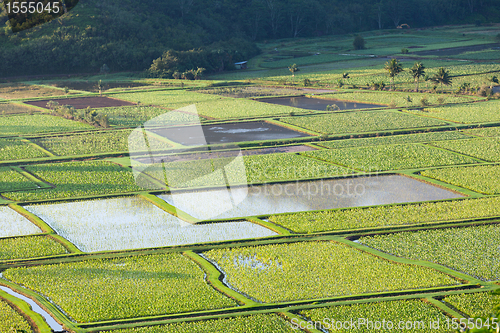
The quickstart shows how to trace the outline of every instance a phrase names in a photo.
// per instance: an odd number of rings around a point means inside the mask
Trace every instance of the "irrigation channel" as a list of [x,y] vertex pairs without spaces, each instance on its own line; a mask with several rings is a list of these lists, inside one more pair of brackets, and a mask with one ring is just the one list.
[[338,107],[338,110],[344,110],[361,109],[376,108],[385,107],[385,105],[380,105],[346,101],[331,99],[324,99],[314,98],[302,96],[296,97],[286,97],[266,98],[258,99],[258,101],[268,103],[281,105],[304,109],[326,111],[328,106]]
[[0,289],[7,293],[28,303],[31,307],[34,312],[40,314],[45,320],[51,329],[55,332],[65,332],[62,326],[48,313],[44,310],[35,302],[30,298],[18,293],[7,287],[1,286],[0,285]]
[[248,216],[256,216],[283,213],[339,208],[379,205],[397,203],[414,202],[458,198],[463,196],[452,191],[400,175],[385,175],[381,176],[359,177],[328,180],[302,181],[231,188],[231,197],[236,198],[244,198],[239,204],[217,216],[214,211],[219,208],[213,205],[211,198],[221,197],[227,189],[218,189],[198,191],[186,190],[173,190],[172,194],[158,195],[161,199],[194,217],[200,219],[224,219]]

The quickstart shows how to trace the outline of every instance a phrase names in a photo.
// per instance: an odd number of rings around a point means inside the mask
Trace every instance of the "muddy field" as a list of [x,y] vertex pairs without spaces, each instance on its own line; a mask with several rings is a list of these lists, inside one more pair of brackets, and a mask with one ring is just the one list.
[[250,122],[233,123],[210,125],[203,125],[201,132],[197,127],[187,126],[166,128],[148,129],[148,130],[168,139],[186,145],[199,145],[251,141],[274,140],[290,138],[305,137],[310,135],[283,127],[275,125],[262,121],[254,121]]
[[84,109],[88,107],[95,108],[113,107],[126,106],[131,106],[136,104],[130,102],[112,98],[106,97],[85,97],[81,98],[54,99],[31,101],[26,102],[24,103],[44,108],[47,108],[47,102],[52,101],[59,103],[59,105],[70,105],[77,109]]
[[[293,146],[273,147],[253,149],[221,151],[189,153],[179,154],[171,154],[163,156],[159,156],[155,154],[154,159],[156,160],[160,160],[165,163],[173,162],[188,161],[204,159],[220,158],[237,157],[241,151],[242,156],[261,155],[280,153],[301,152],[315,150],[314,148],[303,145]],[[143,157],[133,158],[140,163],[151,163],[151,157]]]

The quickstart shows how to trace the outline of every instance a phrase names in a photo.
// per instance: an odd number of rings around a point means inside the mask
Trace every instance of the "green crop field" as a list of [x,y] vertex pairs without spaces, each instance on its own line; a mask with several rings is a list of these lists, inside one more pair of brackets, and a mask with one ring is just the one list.
[[11,135],[27,134],[51,132],[62,132],[67,131],[89,129],[93,128],[92,126],[62,118],[49,115],[44,115],[34,114],[32,115],[26,115],[6,116],[0,117],[0,135],[6,136]]
[[315,131],[327,134],[350,134],[399,129],[407,129],[434,126],[445,125],[446,122],[430,118],[416,117],[406,114],[398,112],[382,111],[372,112],[359,112],[339,113],[317,116],[304,116],[280,118],[280,121]]
[[482,137],[500,137],[500,127],[488,127],[486,128],[478,128],[466,130],[465,133]]
[[500,241],[500,225],[491,225],[463,228],[443,229],[413,232],[405,232],[387,235],[379,235],[371,237],[362,237],[359,241],[368,246],[405,258],[435,262],[486,280],[500,280],[500,264],[497,260],[500,256],[500,249],[497,245]]
[[216,262],[227,275],[227,280],[229,284],[238,290],[252,297],[265,302],[287,301],[310,298],[317,298],[367,293],[379,291],[410,289],[434,286],[453,285],[458,283],[448,276],[431,269],[408,265],[402,265],[383,260],[371,255],[334,242],[305,242],[299,243],[215,250],[203,253],[210,259]]
[[[353,172],[343,167],[312,159],[292,153],[280,153],[278,154],[261,155],[247,156],[243,157],[243,162],[246,172],[246,181],[250,183],[254,183],[289,180],[328,177],[346,175],[352,174]],[[212,172],[230,162],[231,158],[223,158],[216,160],[199,160],[183,162],[175,162],[165,164],[165,169],[168,185],[174,187],[191,187],[217,185],[224,185],[226,182],[222,175],[214,173],[209,177],[204,174]],[[245,175],[233,167],[229,170],[226,170],[226,176],[229,181],[240,182]],[[163,180],[163,170],[158,169],[151,170],[147,173],[159,180]]]
[[117,94],[113,94],[114,98],[120,99],[144,105],[154,105],[167,106],[173,108],[177,108],[186,106],[192,104],[220,99],[219,96],[210,95],[187,91],[179,89],[166,90],[151,92],[140,92]]
[[483,166],[463,167],[458,167],[439,169],[428,170],[421,173],[424,176],[436,179],[455,185],[467,188],[481,193],[490,194],[500,193],[500,165],[487,165]]
[[307,156],[334,163],[355,169],[367,171],[381,171],[392,170],[411,169],[434,166],[439,166],[476,163],[473,159],[446,151],[417,144],[399,144],[395,145],[389,145],[329,150],[312,151],[301,153]]
[[[331,332],[338,331],[342,324],[348,322],[346,331],[351,332],[364,332],[375,331],[375,323],[383,320],[387,323],[385,327],[388,331],[392,331],[403,332],[406,327],[405,325],[411,323],[423,322],[420,327],[408,326],[410,331],[415,332],[449,332],[445,325],[448,317],[432,305],[420,300],[404,300],[400,301],[392,301],[367,303],[327,307],[301,311],[300,314],[308,318],[317,323],[321,323],[321,326]],[[431,329],[431,323],[440,320],[440,327],[436,329]],[[394,325],[392,330],[388,328],[388,321]],[[351,321],[356,324],[353,326],[349,326]],[[401,322],[402,329],[398,329]]]
[[110,152],[121,152],[128,151],[128,137],[132,131],[128,130],[124,130],[122,131],[90,132],[88,133],[76,134],[69,136],[45,137],[36,140],[37,143],[48,150],[60,156],[71,156],[89,154],[94,154]]
[[210,320],[190,322],[183,322],[159,326],[154,326],[131,329],[116,330],[112,333],[183,333],[187,332],[194,333],[208,333],[231,332],[260,333],[265,333],[269,332],[278,333],[290,333],[295,332],[284,319],[276,315],[268,315],[260,314],[250,316],[229,318],[225,319]]
[[12,170],[8,168],[0,168],[0,192],[4,192],[21,190],[32,189],[36,189],[38,186],[16,171]]
[[498,148],[500,144],[500,137],[489,137],[487,138],[476,138],[469,140],[458,140],[439,142],[433,143],[433,145],[460,153],[466,155],[478,158],[486,161],[493,162],[500,162],[500,151]]
[[409,204],[364,208],[342,209],[325,211],[296,213],[270,216],[271,221],[299,233],[309,233],[333,230],[353,229],[422,223],[494,216],[500,216],[500,197],[485,198],[415,204]]
[[163,125],[173,125],[175,124],[189,122],[197,119],[195,116],[187,113],[173,112],[163,107],[135,106],[129,106],[125,107],[115,107],[98,109],[98,112],[107,116],[109,120],[110,124],[118,126],[129,127],[133,127],[142,125],[147,121],[159,116],[164,115],[162,119],[169,122],[167,124],[159,123]]
[[4,193],[9,198],[23,201],[74,197],[123,192],[137,191],[142,189],[136,185],[131,171],[124,168],[113,163],[104,161],[88,161],[86,162],[72,162],[32,165],[26,167],[27,170],[48,182],[54,184],[54,188]]
[[447,140],[467,139],[469,137],[455,131],[450,132],[440,132],[422,133],[402,135],[397,135],[369,138],[365,138],[341,140],[337,140],[317,143],[320,145],[327,148],[336,149],[382,145],[399,144],[412,143],[429,142]]
[[20,141],[19,139],[0,139],[0,160],[6,161],[9,160],[17,160],[38,158],[43,157],[48,157],[45,153],[39,149],[28,143]]
[[447,296],[444,300],[452,305],[456,308],[473,318],[483,317],[487,317],[493,313],[494,306],[499,303],[500,297],[487,292],[481,292],[483,293],[460,294]]
[[142,256],[107,260],[102,259],[72,263],[9,269],[3,273],[5,277],[15,282],[20,283],[47,296],[78,322],[96,321],[199,310],[215,309],[236,306],[235,302],[219,293],[203,282],[203,272],[196,264],[179,254],[167,254],[163,255]]
[[[355,1],[340,7],[325,0],[304,3],[269,0],[208,7],[203,1],[175,0],[169,16],[144,1],[88,0],[51,22],[26,31],[12,32],[8,23],[0,33],[0,119],[0,285],[33,299],[69,333],[151,333],[174,332],[244,333],[341,332],[455,332],[447,323],[490,316],[500,297],[500,225],[500,65],[498,55],[500,3],[477,1],[423,0],[424,15],[403,4],[395,9],[393,1],[379,1],[364,7]],[[32,311],[27,302],[0,290],[0,333],[54,332],[61,330]],[[29,104],[68,97],[92,99],[97,124],[84,123]],[[361,319],[367,323],[392,322],[395,329],[365,327],[342,329],[336,325]],[[271,96],[305,98],[308,105],[268,103]],[[426,68],[416,83],[411,68],[419,60]],[[404,70],[391,78],[388,69],[396,57]],[[234,62],[247,61],[247,68],[232,69]],[[342,102],[357,104],[353,109],[341,110]],[[235,11],[229,28],[224,16]],[[438,14],[441,27],[429,26]],[[248,126],[264,121],[274,126]],[[91,47],[109,39],[100,50]],[[241,148],[243,158],[231,156]],[[208,146],[193,144],[205,138]]]
[[2,300],[0,300],[0,332],[32,332],[32,328],[23,316],[22,316],[12,308],[8,304]]
[[416,110],[407,110],[411,113],[428,117],[432,117],[449,121],[468,124],[477,123],[481,123],[496,122],[500,121],[500,114],[498,111],[498,102],[494,101],[489,101],[485,102],[481,102],[458,105],[449,105],[430,108],[426,108],[422,111]]
[[0,260],[7,260],[42,257],[67,253],[67,250],[59,243],[50,238],[42,236],[32,236],[28,237],[12,238],[0,239]]
[[202,102],[195,104],[198,112],[200,115],[219,119],[232,118],[241,118],[261,116],[277,116],[287,114],[297,109],[291,107],[278,105],[245,99],[221,98],[219,100]]

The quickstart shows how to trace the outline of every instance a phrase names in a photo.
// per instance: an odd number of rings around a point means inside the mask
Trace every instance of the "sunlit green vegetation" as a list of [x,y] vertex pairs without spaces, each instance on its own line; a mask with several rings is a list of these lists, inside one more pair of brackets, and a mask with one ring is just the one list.
[[458,140],[438,142],[434,143],[433,145],[454,151],[458,152],[462,154],[478,158],[483,160],[492,162],[496,162],[500,161],[500,137],[490,137],[486,138],[476,138],[469,140]]
[[368,112],[359,112],[339,113],[317,116],[306,116],[281,118],[280,120],[287,123],[315,131],[327,134],[342,134],[388,130],[445,125],[446,122],[430,118],[420,117],[415,117],[404,113],[385,111],[370,111]]
[[41,236],[33,236],[31,237],[10,238],[0,239],[0,260],[6,260],[41,257],[54,255],[67,253],[67,250],[59,243],[49,237]]
[[[403,322],[403,329],[405,323],[410,322],[413,324],[417,322],[423,322],[424,326],[419,328],[411,326],[411,331],[426,333],[432,330],[432,332],[448,332],[446,325],[446,321],[448,317],[432,305],[419,300],[403,300],[397,301],[375,302],[319,308],[301,311],[300,314],[309,318],[314,322],[321,322],[328,332],[337,332],[335,322],[349,323],[353,318],[354,323],[358,323],[358,318],[362,318],[372,322],[380,322],[383,320],[393,322],[395,332],[403,332],[398,329],[399,322]],[[368,323],[347,330],[350,332],[366,332],[370,331]],[[436,329],[430,329],[430,323],[439,320],[441,326]]]
[[23,105],[19,104],[9,103],[0,103],[0,114],[4,115],[15,114],[21,114],[34,113],[39,112],[37,109]]
[[170,90],[166,90],[150,92],[140,92],[116,94],[112,97],[136,103],[139,102],[143,105],[156,105],[167,106],[173,108],[177,108],[206,101],[211,101],[220,99],[221,97],[213,95],[210,95],[187,91],[179,89],[174,89]]
[[481,293],[474,293],[466,294],[450,295],[444,298],[444,301],[449,303],[472,318],[487,317],[493,313],[494,306],[500,301],[500,297],[491,293],[487,292],[483,292]]
[[364,208],[341,209],[326,211],[297,213],[271,216],[271,221],[297,232],[302,233],[308,233],[332,230],[355,229],[361,228],[411,224],[420,223],[492,216],[500,216],[500,197],[492,197],[490,198],[471,199],[452,201],[423,203],[419,204],[409,204]]
[[418,110],[408,110],[408,112],[429,117],[432,117],[462,123],[480,123],[495,122],[500,120],[500,114],[498,111],[498,101],[488,101],[486,102],[481,102],[457,105],[449,105],[430,108],[426,108],[422,111]]
[[0,160],[13,160],[30,159],[44,157],[48,157],[44,152],[30,144],[16,139],[0,139]]
[[60,132],[85,129],[94,128],[89,125],[55,116],[47,115],[34,114],[32,115],[21,115],[0,117],[0,135],[9,135],[28,134],[50,132]]
[[99,321],[113,319],[213,309],[235,306],[235,302],[219,293],[205,283],[203,271],[194,263],[179,253],[161,255],[139,256],[106,260],[102,259],[70,263],[8,269],[2,273],[7,278],[45,295],[60,307],[74,319],[79,322]]
[[455,185],[467,188],[479,192],[487,194],[493,194],[500,193],[500,165],[483,165],[485,166],[462,167],[458,167],[427,170],[422,172],[421,174],[428,177],[436,179]]
[[382,251],[406,258],[418,260],[425,260],[441,264],[466,273],[473,276],[488,280],[500,280],[500,263],[498,259],[500,255],[500,249],[498,245],[500,241],[500,225],[488,225],[474,227],[432,230],[413,232],[405,232],[387,235],[378,235],[370,237],[363,237],[358,240],[364,244]]
[[500,137],[500,127],[487,127],[485,128],[478,128],[466,130],[464,132],[468,134],[475,135],[482,137]]
[[0,332],[16,332],[31,332],[33,331],[31,327],[27,321],[20,314],[14,310],[4,301],[0,300]]
[[118,330],[113,331],[113,333],[183,333],[187,332],[194,333],[210,333],[233,332],[258,333],[266,333],[270,332],[283,333],[290,333],[295,332],[283,318],[273,314],[257,314],[259,315],[246,316],[220,319],[189,322],[182,322],[159,326],[155,326]]
[[[263,182],[328,177],[339,175],[347,175],[353,172],[343,167],[312,159],[292,153],[280,153],[276,154],[247,156],[242,159],[246,170],[246,180],[251,183],[256,182]],[[197,160],[185,162],[174,162],[165,164],[167,179],[169,185],[174,187],[222,185],[226,184],[226,181],[222,174],[214,173],[209,176],[207,175],[233,161],[229,158],[223,158],[216,160]],[[225,170],[228,181],[240,183],[245,176],[238,167],[233,167]],[[150,174],[158,179],[163,179],[163,171],[159,169],[149,171]]]
[[161,115],[168,114],[167,118],[169,123],[164,125],[193,121],[191,120],[196,119],[194,115],[178,112],[172,112],[165,108],[144,106],[130,106],[126,107],[116,107],[99,109],[99,112],[107,116],[111,125],[131,127],[142,125],[147,121]]
[[205,116],[222,119],[225,118],[248,117],[269,115],[270,116],[288,114],[295,109],[290,107],[244,99],[223,98],[218,101],[202,102],[196,104],[197,111],[203,116]]
[[437,132],[423,133],[377,137],[369,138],[364,138],[341,140],[337,140],[317,143],[320,145],[327,148],[339,149],[344,148],[358,147],[369,146],[410,143],[427,142],[446,140],[450,140],[465,139],[469,137],[455,131],[449,131],[445,132]]
[[128,150],[128,137],[131,131],[129,130],[125,130],[123,131],[87,132],[89,133],[76,134],[69,136],[45,137],[35,140],[42,146],[52,152],[60,156],[66,156],[112,152],[122,152]]
[[12,192],[4,195],[15,200],[36,200],[72,197],[135,191],[141,190],[141,188],[135,184],[134,178],[131,171],[113,163],[105,161],[87,161],[85,162],[69,162],[48,164],[32,165],[27,166],[26,170],[30,171],[43,179],[55,185],[55,188],[41,189],[29,191]]
[[0,192],[5,192],[19,190],[34,189],[38,188],[38,186],[16,171],[12,170],[9,168],[0,168]]
[[346,148],[342,149],[313,151],[303,152],[304,155],[334,163],[344,166],[367,171],[382,171],[391,170],[412,169],[433,166],[437,166],[475,163],[476,161],[470,158],[442,150],[417,144],[398,144],[396,145],[385,145],[366,147]]
[[451,277],[430,269],[417,266],[397,264],[368,254],[339,243],[331,242],[304,242],[297,243],[210,250],[204,253],[208,258],[216,262],[227,275],[227,282],[236,289],[252,297],[265,302],[284,301],[366,293],[380,291],[397,290],[457,284]]

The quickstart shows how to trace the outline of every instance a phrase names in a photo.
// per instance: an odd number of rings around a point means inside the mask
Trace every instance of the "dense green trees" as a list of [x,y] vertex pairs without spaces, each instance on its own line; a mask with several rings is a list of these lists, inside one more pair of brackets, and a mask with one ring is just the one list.
[[[237,42],[230,47],[221,46],[221,50],[234,52],[233,59],[247,60],[254,52],[248,43],[239,43],[243,41],[264,41],[272,38],[301,37],[349,33],[375,29],[394,28],[396,24],[408,23],[412,28],[432,25],[498,21],[500,16],[500,3],[496,0],[475,1],[471,8],[469,0],[379,0],[375,2],[368,0],[308,0],[304,1],[292,0],[156,0],[152,2],[143,0],[80,0],[73,10],[66,15],[36,28],[14,33],[8,28],[0,27],[0,76],[50,73],[97,72],[105,62],[111,71],[142,70],[149,68],[153,60],[159,58],[168,50],[185,51],[202,49],[211,51],[217,48],[209,45],[234,38]],[[189,70],[203,67],[210,71],[210,66],[194,65]],[[227,64],[222,59],[221,66],[212,66],[215,71]]]

